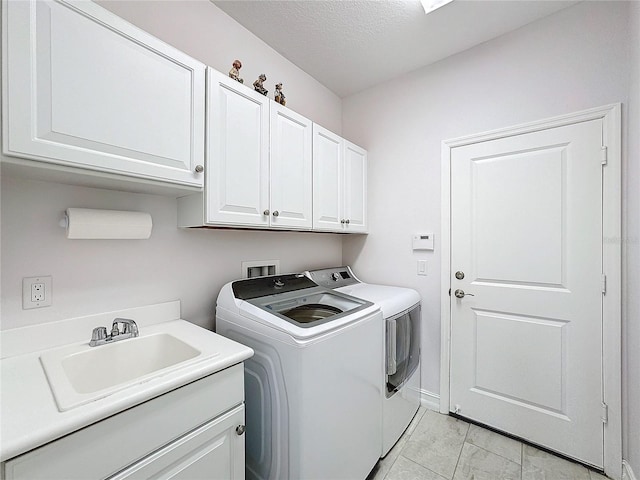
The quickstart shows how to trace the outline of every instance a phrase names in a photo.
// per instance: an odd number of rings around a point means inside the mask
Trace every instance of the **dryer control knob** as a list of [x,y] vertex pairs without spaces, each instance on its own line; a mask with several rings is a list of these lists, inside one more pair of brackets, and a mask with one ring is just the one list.
[[331,276],[334,281],[339,281],[341,277],[339,273],[335,272],[331,275]]

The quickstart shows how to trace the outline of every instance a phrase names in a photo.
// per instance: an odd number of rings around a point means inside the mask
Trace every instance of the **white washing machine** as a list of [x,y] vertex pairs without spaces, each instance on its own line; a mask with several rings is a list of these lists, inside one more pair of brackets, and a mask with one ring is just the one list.
[[370,302],[318,286],[303,274],[263,277],[233,282],[222,287],[217,300],[216,331],[254,349],[255,355],[245,362],[246,444],[246,475],[248,479],[275,480],[326,480],[337,479],[364,480],[374,467],[380,455],[382,422],[380,397],[383,389],[379,380],[383,370],[383,321],[380,309]]
[[363,283],[355,277],[350,267],[343,266],[306,272],[307,276],[321,286],[332,288],[337,291],[372,302],[380,307],[384,318],[385,328],[385,340],[384,347],[385,371],[382,377],[383,390],[382,403],[383,426],[382,431],[382,456],[386,455],[406,429],[420,406],[421,398],[420,388],[421,384],[420,359],[420,296],[415,290],[407,288]]

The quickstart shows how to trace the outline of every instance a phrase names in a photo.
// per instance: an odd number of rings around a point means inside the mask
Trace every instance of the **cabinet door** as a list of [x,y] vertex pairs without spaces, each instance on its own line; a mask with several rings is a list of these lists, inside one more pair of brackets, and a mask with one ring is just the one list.
[[367,154],[365,150],[345,140],[344,149],[344,203],[345,231],[353,233],[363,233],[367,231]]
[[245,86],[208,67],[207,72],[207,120],[207,157],[205,193],[206,197],[206,222],[216,224],[230,224],[252,226],[269,226],[269,215],[264,213],[269,207],[269,99]]
[[108,480],[141,479],[157,478],[181,480],[241,480],[245,478],[244,430],[238,430],[239,427],[244,429],[244,406],[240,406],[230,412],[209,422],[113,476]]
[[92,2],[71,2],[43,0],[17,1],[3,1],[3,98],[6,105],[3,114],[3,150],[5,154],[56,164],[193,186],[203,186],[203,174],[195,172],[196,165],[204,164],[204,100],[205,66],[128,23]]
[[314,123],[313,129],[313,230],[320,230],[341,232],[343,228],[341,221],[344,220],[343,209],[342,163],[343,155],[343,142],[342,138]]
[[270,227],[275,228],[300,229],[311,229],[312,225],[312,125],[311,121],[274,102],[271,106],[270,155],[270,204],[271,216]]

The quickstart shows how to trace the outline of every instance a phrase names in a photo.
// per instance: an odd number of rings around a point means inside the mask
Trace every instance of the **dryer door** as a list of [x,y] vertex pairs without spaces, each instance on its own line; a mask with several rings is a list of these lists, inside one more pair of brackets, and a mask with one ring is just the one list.
[[388,398],[394,395],[419,366],[420,352],[420,304],[409,310],[386,320],[386,397]]

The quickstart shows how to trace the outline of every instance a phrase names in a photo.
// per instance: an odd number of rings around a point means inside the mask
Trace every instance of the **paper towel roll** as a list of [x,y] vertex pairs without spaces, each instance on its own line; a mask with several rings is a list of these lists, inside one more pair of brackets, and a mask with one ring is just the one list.
[[150,214],[145,212],[120,211],[77,208],[67,208],[66,213],[66,236],[70,239],[149,239],[152,229],[152,219]]

